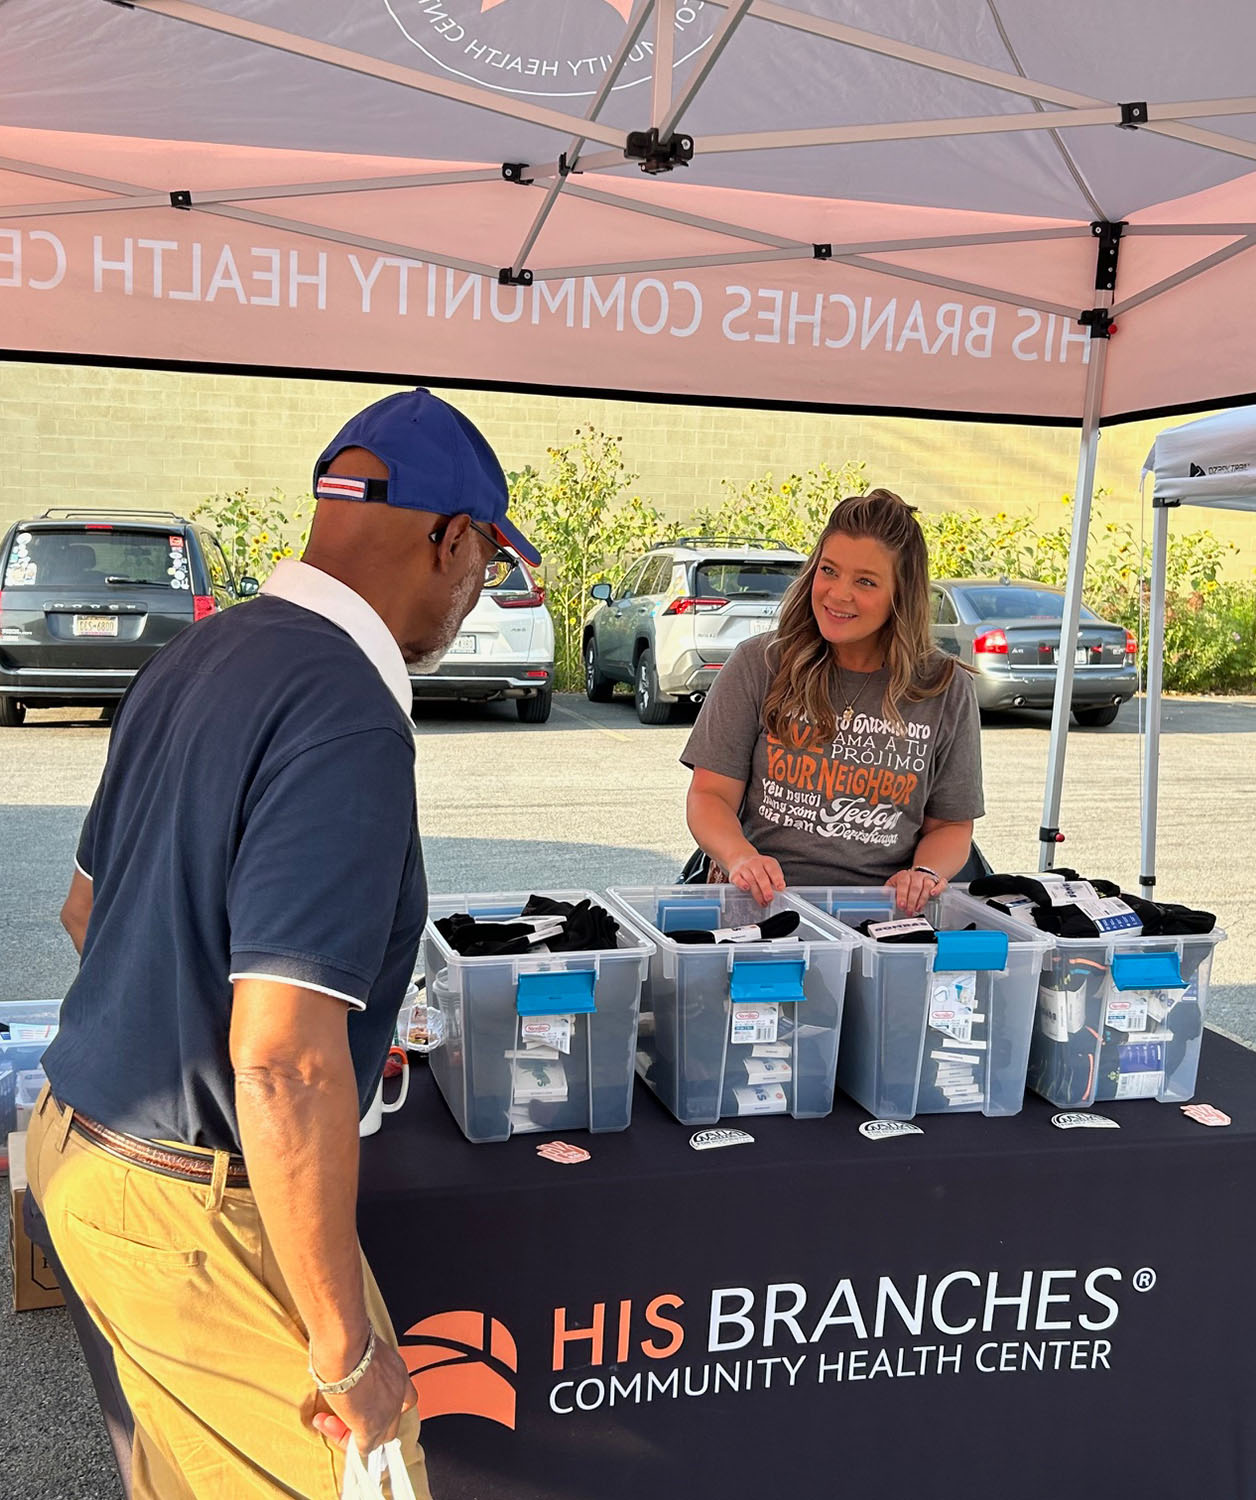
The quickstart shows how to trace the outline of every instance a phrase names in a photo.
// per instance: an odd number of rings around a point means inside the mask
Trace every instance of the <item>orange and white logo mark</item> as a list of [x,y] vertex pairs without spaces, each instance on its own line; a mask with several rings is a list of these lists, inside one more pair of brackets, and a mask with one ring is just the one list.
[[545,1159],[563,1164],[576,1164],[590,1160],[590,1153],[583,1148],[559,1141],[552,1141],[537,1147],[537,1155]]
[[450,1311],[430,1316],[408,1329],[400,1350],[418,1395],[419,1411],[422,1420],[453,1414],[478,1416],[513,1430],[516,1424],[516,1393],[514,1381],[519,1364],[515,1340],[503,1323],[478,1311]]

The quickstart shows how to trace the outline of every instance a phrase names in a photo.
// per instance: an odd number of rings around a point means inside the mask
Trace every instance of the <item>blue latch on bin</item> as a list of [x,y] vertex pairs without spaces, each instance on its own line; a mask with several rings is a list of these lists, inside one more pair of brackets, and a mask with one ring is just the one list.
[[990,930],[980,931],[938,930],[937,935],[937,954],[934,965],[934,972],[972,971],[1005,971],[1008,963],[1009,939],[1005,932]]
[[1120,953],[1112,955],[1111,970],[1114,985],[1118,991],[1171,988],[1184,990],[1188,982],[1181,977],[1179,954],[1175,951]]
[[803,960],[757,961],[734,961],[730,981],[730,998],[735,1003],[774,1002],[800,1002],[805,1000],[803,981],[806,966]]
[[657,926],[664,935],[677,930],[696,930],[715,931],[719,926],[721,915],[721,902],[716,900],[663,900],[659,902],[657,914]]
[[520,1016],[564,1015],[578,1013],[592,1013],[596,1011],[595,994],[596,973],[592,970],[570,970],[566,971],[520,974],[518,979],[516,1009]]

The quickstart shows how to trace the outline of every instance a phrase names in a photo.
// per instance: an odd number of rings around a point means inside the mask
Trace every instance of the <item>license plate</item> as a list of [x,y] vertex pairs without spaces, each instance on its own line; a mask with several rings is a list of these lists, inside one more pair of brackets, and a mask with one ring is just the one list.
[[477,637],[472,633],[459,634],[449,649],[451,654],[475,654],[478,648]]
[[[1089,648],[1083,647],[1078,647],[1075,652],[1075,666],[1086,666],[1090,664],[1090,652]],[[1060,658],[1060,652],[1058,648],[1053,652],[1053,660],[1058,665]]]
[[748,621],[747,635],[755,636],[770,632],[775,628],[776,622],[775,617],[766,619]]
[[76,615],[73,619],[73,633],[77,636],[116,636],[118,632],[118,620],[116,616],[84,615]]

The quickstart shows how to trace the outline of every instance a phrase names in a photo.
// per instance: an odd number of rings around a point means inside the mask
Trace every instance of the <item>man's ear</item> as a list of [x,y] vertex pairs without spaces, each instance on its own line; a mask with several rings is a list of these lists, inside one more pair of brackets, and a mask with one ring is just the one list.
[[465,514],[455,516],[446,521],[436,546],[438,568],[442,568],[456,560],[460,560],[463,550],[474,542],[474,533],[471,529],[469,518]]

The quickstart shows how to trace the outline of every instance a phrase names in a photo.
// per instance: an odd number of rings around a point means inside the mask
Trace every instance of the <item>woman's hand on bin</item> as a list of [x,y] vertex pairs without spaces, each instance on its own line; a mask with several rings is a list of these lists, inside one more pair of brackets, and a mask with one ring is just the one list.
[[943,878],[919,869],[907,869],[898,872],[886,884],[886,888],[894,891],[897,907],[912,916],[918,915],[930,899],[941,894],[947,888],[948,882]]
[[351,1436],[364,1455],[396,1437],[402,1414],[417,1405],[417,1396],[404,1361],[391,1346],[380,1340],[366,1372],[352,1389],[339,1395],[324,1395],[319,1398],[331,1409],[314,1415],[313,1427],[337,1448],[346,1449]]
[[731,863],[728,872],[731,883],[750,894],[763,906],[768,906],[777,894],[786,890],[786,881],[778,861],[751,851]]

